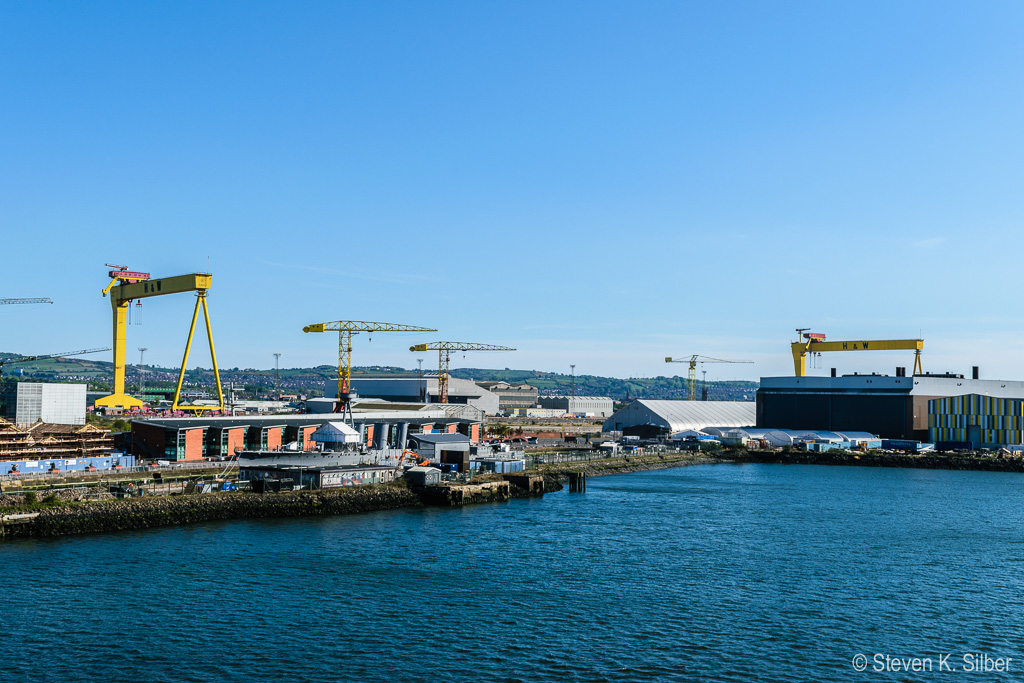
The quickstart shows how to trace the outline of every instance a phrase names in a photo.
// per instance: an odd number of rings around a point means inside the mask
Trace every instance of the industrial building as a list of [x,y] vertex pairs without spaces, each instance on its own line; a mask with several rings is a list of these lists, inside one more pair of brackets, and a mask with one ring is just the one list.
[[86,421],[86,384],[43,383],[5,381],[0,389],[0,414],[9,421],[19,425],[29,425],[39,421],[49,424],[72,425],[84,425]]
[[409,435],[410,447],[423,459],[433,462],[456,465],[461,473],[468,472],[470,463],[470,439],[463,434],[451,433],[424,433]]
[[442,473],[440,469],[432,467],[422,466],[415,466],[405,471],[404,475],[410,486],[430,486],[440,484],[442,479]]
[[511,473],[516,473],[525,471],[525,460],[518,458],[481,457],[471,459],[470,464],[470,469],[476,471],[502,474]]
[[538,403],[541,408],[563,410],[569,415],[588,416],[605,418],[611,416],[614,411],[614,403],[612,399],[607,397],[579,396],[545,396],[539,398]]
[[337,467],[311,468],[290,466],[268,466],[245,464],[240,464],[239,478],[244,481],[274,480],[290,482],[294,486],[315,489],[324,489],[387,483],[394,480],[395,468],[369,465],[356,465]]
[[[377,399],[398,403],[440,403],[440,388],[437,376],[411,377],[372,377],[358,376],[352,379],[352,390],[362,399]],[[448,404],[459,405],[469,405],[488,415],[498,414],[500,402],[498,395],[480,387],[475,382],[454,378],[448,378]],[[336,386],[333,382],[325,383],[325,396],[336,396]],[[316,402],[307,400],[307,404]]]
[[1024,398],[1004,398],[975,394],[929,400],[928,427],[929,439],[938,445],[951,443],[968,445],[971,449],[1000,447],[1024,444]]
[[5,460],[0,463],[0,475],[19,475],[26,476],[35,474],[69,472],[85,472],[111,470],[115,472],[136,466],[136,459],[132,456],[119,454],[70,458],[55,458],[20,460]]
[[566,411],[562,409],[532,407],[530,408],[519,408],[510,414],[518,417],[535,418],[561,418],[566,416]]
[[[1024,382],[1016,381],[979,379],[976,367],[972,379],[956,374],[919,374],[911,376],[866,375],[858,374],[835,377],[763,377],[756,398],[756,426],[769,428],[781,426],[792,429],[817,429],[833,431],[866,431],[888,439],[935,440],[929,429],[966,429],[970,426],[988,429],[965,418],[961,427],[954,418],[939,418],[933,426],[930,416],[930,404],[933,400],[970,395],[1003,399],[1024,399]],[[934,409],[941,415],[966,416],[948,403],[939,403]]]
[[[299,415],[198,417],[194,418],[152,418],[133,421],[129,447],[132,453],[140,457],[173,460],[197,460],[206,457],[230,457],[239,451],[276,451],[291,443],[303,451],[314,447],[313,434],[326,423],[335,421],[338,417],[330,414],[305,414]],[[353,427],[359,435],[358,447],[372,449],[403,448],[408,437],[415,433],[440,433],[463,434],[469,441],[478,442],[480,437],[480,420],[453,416],[462,406],[417,406],[417,410],[389,410],[391,404],[371,403],[358,405],[353,411]]]
[[499,400],[499,411],[504,414],[514,414],[517,410],[532,408],[538,404],[539,394],[537,387],[524,383],[513,384],[505,381],[489,381],[485,382],[475,382],[478,386],[498,396]]
[[703,430],[708,427],[753,427],[755,420],[755,406],[754,402],[654,400],[638,399],[623,407],[604,422],[602,430],[606,432],[621,432],[626,435],[648,438],[666,436],[687,430]]

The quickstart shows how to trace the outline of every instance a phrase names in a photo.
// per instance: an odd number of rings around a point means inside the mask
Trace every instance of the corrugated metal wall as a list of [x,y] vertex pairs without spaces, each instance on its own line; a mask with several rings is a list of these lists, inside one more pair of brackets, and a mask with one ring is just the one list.
[[1019,399],[999,398],[975,394],[933,399],[929,403],[929,438],[934,441],[972,441],[975,433],[981,441],[975,445],[994,446],[1024,444],[1024,401]]

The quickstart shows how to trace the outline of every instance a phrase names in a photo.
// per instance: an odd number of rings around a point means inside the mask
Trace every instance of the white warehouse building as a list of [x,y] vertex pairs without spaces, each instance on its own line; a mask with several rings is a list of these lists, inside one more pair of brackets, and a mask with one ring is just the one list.
[[756,420],[756,403],[736,401],[695,401],[638,399],[616,412],[604,422],[602,430],[606,432],[615,431],[647,438],[670,435],[689,430],[701,431],[710,427],[728,428],[753,427]]
[[43,383],[4,381],[0,395],[0,414],[8,420],[19,425],[29,425],[39,421],[49,424],[82,425],[86,424],[86,384]]
[[612,399],[607,397],[579,396],[544,396],[538,398],[538,403],[541,408],[549,409],[564,410],[571,415],[583,415],[599,417],[610,417],[614,411],[614,404]]
[[[352,378],[352,389],[361,399],[381,399],[386,401],[404,403],[439,403],[439,381],[436,375],[417,377],[377,377],[360,375]],[[483,388],[472,381],[449,377],[448,384],[448,403],[469,405],[489,415],[495,415],[499,409],[499,396]],[[337,395],[337,382],[332,380],[325,383],[324,388],[325,396],[333,398]]]

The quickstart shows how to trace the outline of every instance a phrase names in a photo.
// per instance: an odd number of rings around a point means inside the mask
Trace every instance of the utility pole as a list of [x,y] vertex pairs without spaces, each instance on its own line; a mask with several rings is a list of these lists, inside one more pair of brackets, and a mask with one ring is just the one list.
[[149,349],[146,347],[139,347],[138,349],[140,353],[139,374],[139,398],[144,401],[145,401],[143,394],[144,388],[144,353]]
[[420,402],[426,402],[426,390],[424,382],[423,372],[422,368],[423,358],[417,358],[418,366],[419,382],[419,386]]
[[275,390],[276,398],[280,399],[280,384],[279,367],[279,363],[280,353],[274,353],[275,361]]
[[575,399],[575,378],[574,374],[575,364],[571,364],[571,397]]

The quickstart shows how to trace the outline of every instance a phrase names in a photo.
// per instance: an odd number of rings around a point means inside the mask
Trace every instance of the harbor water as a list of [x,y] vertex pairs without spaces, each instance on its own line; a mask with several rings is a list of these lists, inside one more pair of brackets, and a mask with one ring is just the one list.
[[[874,468],[766,465],[702,465],[589,479],[586,493],[557,492],[541,498],[454,509],[413,509],[353,516],[236,521],[88,536],[0,543],[4,597],[0,620],[0,681],[137,680],[155,681],[336,680],[384,681],[919,680],[939,675],[940,662],[966,674],[964,654],[1009,658],[1008,672],[978,672],[968,680],[1024,679],[1024,578],[1024,474]],[[915,656],[935,673],[898,674],[879,655],[909,664]],[[865,655],[868,669],[859,673],[855,656]]]

